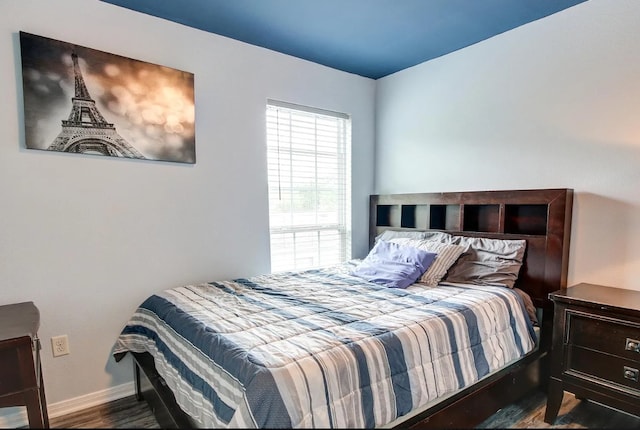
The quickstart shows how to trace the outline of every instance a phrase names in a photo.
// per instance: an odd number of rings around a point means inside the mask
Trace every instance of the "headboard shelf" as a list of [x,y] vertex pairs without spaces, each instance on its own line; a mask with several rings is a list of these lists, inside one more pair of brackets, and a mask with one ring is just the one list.
[[531,295],[537,306],[549,305],[548,293],[566,287],[573,194],[573,189],[534,189],[527,190],[481,191],[372,195],[370,199],[370,247],[374,244],[375,237],[387,230],[423,231],[432,230],[444,231],[452,234],[503,239],[527,239],[527,250],[517,285]]
[[430,217],[429,221],[425,223],[428,229],[443,230],[459,230],[461,205],[446,205],[432,204],[430,211]]
[[461,231],[484,232],[493,233],[503,231],[501,212],[504,212],[502,205],[492,204],[480,205],[482,204],[461,204],[462,222],[462,227]]
[[[541,235],[547,235],[549,200],[543,199],[533,200],[529,194],[533,191],[550,191],[548,190],[524,190],[522,201],[498,203],[495,199],[488,203],[478,203],[482,200],[478,195],[468,202],[446,203],[452,199],[448,195],[462,196],[470,193],[439,193],[380,195],[387,203],[377,202],[375,227],[389,227],[401,229],[436,230],[470,232]],[[487,191],[474,193],[495,193]],[[508,193],[496,191],[496,193]]]
[[546,235],[548,218],[547,208],[547,204],[506,204],[505,207],[504,233],[528,234],[533,235]]

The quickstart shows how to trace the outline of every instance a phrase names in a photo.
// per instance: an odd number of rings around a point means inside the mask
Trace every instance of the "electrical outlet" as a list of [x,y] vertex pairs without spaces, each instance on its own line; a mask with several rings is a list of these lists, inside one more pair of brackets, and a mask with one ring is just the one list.
[[70,353],[68,339],[68,335],[61,335],[59,336],[55,336],[51,338],[51,342],[52,346],[53,356],[56,357],[69,354]]

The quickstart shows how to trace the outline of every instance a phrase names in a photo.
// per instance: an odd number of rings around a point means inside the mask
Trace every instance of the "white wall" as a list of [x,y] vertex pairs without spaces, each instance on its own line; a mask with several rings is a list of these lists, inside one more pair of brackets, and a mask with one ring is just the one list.
[[[270,98],[352,114],[353,126],[353,213],[354,255],[365,254],[368,244],[367,228],[368,196],[373,190],[374,117],[375,85],[374,81],[94,0],[1,0],[0,9],[0,205],[0,304],[33,300],[40,310],[46,395],[49,404],[65,401],[132,381],[131,363],[115,364],[110,354],[115,339],[137,305],[150,294],[173,286],[262,273],[269,271],[269,250],[265,136],[265,102]],[[54,153],[24,148],[19,30],[193,73],[195,77],[197,163],[193,165]],[[50,336],[69,334],[71,355],[52,358]]]
[[640,290],[640,3],[636,0],[591,0],[541,20],[523,26],[464,49],[400,72],[377,81],[376,154],[375,188],[378,193],[573,187],[575,193],[568,283],[589,282]]

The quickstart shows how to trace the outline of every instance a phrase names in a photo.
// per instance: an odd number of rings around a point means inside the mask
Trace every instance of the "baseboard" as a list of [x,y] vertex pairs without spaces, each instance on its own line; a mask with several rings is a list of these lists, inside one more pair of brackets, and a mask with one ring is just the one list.
[[[48,405],[48,410],[49,418],[53,418],[82,410],[88,408],[133,395],[135,394],[135,386],[133,382],[127,383],[92,393]],[[26,408],[23,407],[19,408],[11,408],[5,409],[10,412],[3,414],[0,409],[0,428],[15,428],[24,426],[28,426],[28,421]]]

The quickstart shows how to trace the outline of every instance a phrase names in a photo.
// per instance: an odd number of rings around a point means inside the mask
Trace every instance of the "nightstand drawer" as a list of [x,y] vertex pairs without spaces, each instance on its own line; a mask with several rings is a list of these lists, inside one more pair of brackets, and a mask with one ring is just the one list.
[[638,380],[640,373],[640,367],[638,362],[624,359],[619,357],[588,349],[577,347],[570,345],[567,351],[567,356],[565,372],[571,376],[583,379],[588,379],[593,383],[592,376],[602,380],[600,384],[612,388],[620,389],[626,391],[623,387],[633,390],[633,395],[640,396],[640,384]]
[[640,329],[640,324],[636,324],[630,321],[624,321],[609,317],[592,314],[587,314],[579,311],[567,310],[567,336],[564,342],[572,345],[604,352],[618,356],[622,358],[640,363]]

